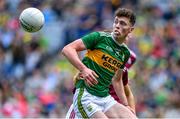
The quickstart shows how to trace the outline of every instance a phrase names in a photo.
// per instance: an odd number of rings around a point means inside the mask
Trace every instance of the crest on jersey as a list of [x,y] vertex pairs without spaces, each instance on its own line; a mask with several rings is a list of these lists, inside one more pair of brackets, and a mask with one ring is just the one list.
[[89,104],[87,108],[89,112],[91,112],[93,108],[92,108],[91,104],[90,106]]
[[113,52],[113,50],[110,46],[106,46],[106,49],[109,51]]
[[122,62],[124,62],[125,58],[125,56],[123,52],[119,49],[115,49],[115,54],[116,56],[121,58]]

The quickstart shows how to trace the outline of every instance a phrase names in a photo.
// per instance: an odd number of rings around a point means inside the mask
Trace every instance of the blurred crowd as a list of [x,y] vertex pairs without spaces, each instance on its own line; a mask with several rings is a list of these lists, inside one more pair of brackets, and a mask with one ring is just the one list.
[[[136,27],[134,31],[131,35],[128,44],[129,48],[135,52],[137,56],[137,61],[133,68],[129,70],[130,85],[136,100],[136,108],[137,116],[141,118],[148,118],[152,117],[157,118],[167,118],[180,117],[180,53],[178,53],[180,50],[180,0],[0,0],[0,118],[6,117],[13,118],[36,117],[64,117],[72,101],[72,92],[73,84],[72,79],[77,70],[72,67],[60,53],[60,52],[64,45],[91,32],[100,30],[111,29],[113,21],[113,12],[119,7],[124,7],[132,9],[136,13],[137,17]],[[23,31],[20,27],[18,18],[23,9],[28,7],[35,7],[41,10],[45,17],[45,23],[41,31],[32,34]]]

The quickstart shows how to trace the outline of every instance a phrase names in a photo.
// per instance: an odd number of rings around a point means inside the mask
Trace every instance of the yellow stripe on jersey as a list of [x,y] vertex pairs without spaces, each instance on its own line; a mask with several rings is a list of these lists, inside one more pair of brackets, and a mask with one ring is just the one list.
[[79,72],[77,72],[73,78],[73,83],[76,84],[76,83],[79,79]]
[[121,62],[116,59],[108,54],[103,52],[99,50],[88,50],[86,54],[86,58],[87,57],[96,63],[100,66],[110,71],[111,72],[115,72],[122,64],[123,66],[123,62]]

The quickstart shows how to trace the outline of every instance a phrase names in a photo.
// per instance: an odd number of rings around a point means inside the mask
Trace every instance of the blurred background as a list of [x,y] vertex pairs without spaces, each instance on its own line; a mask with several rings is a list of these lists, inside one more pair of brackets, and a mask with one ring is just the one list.
[[[137,17],[136,28],[132,34],[128,44],[129,48],[135,52],[137,56],[137,61],[136,63],[129,72],[130,84],[136,100],[136,110],[138,118],[174,118],[172,117],[180,118],[180,53],[178,53],[180,50],[180,0],[0,0],[0,117],[16,118],[33,117],[43,117],[47,118],[58,117],[64,118],[67,111],[72,101],[72,90],[73,84],[72,79],[77,70],[72,67],[60,53],[60,52],[64,45],[88,33],[95,31],[108,29],[112,28],[113,18],[114,11],[119,7],[124,7],[132,9],[136,13]],[[28,7],[35,7],[40,9],[45,15],[45,25],[39,32],[31,34],[23,31],[20,27],[18,19],[21,12]]]

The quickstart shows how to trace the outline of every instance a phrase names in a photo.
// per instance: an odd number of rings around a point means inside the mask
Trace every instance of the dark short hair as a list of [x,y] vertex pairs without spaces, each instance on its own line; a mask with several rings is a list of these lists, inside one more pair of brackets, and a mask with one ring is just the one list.
[[115,12],[115,18],[116,16],[119,17],[124,17],[128,18],[131,24],[134,25],[136,21],[136,17],[132,10],[125,8],[118,8]]

